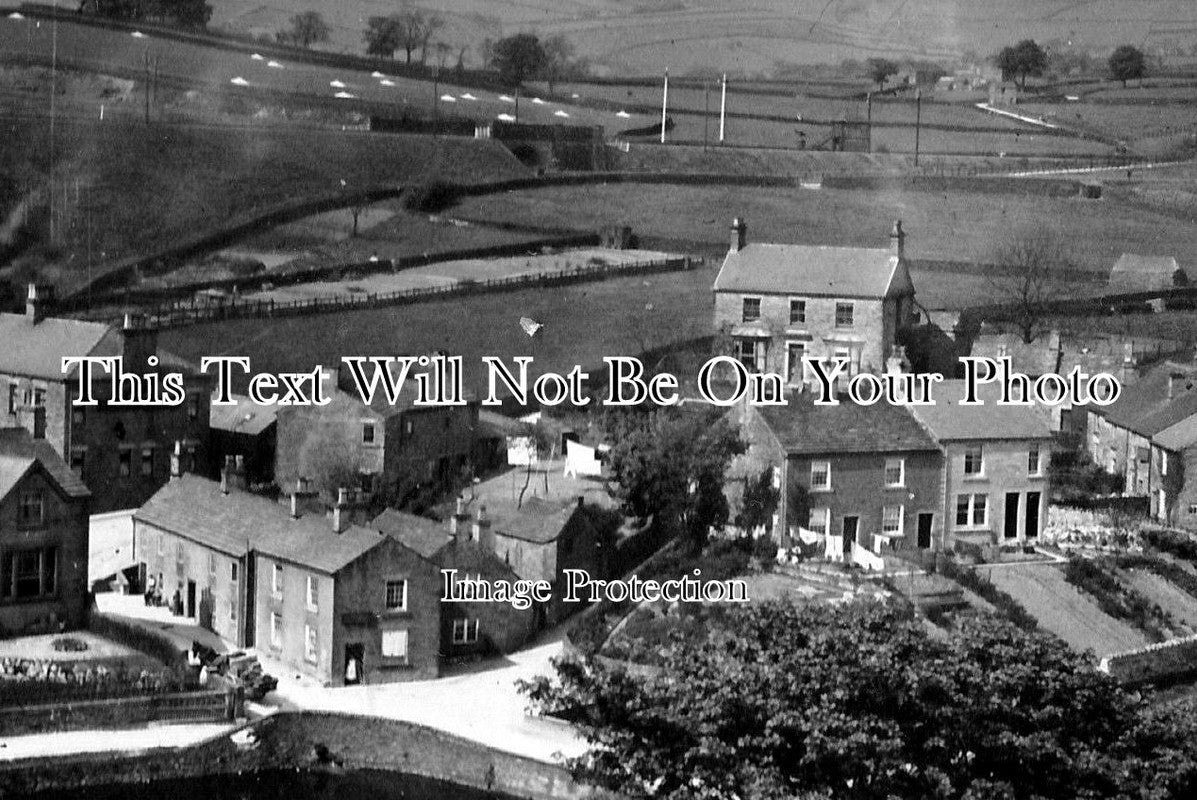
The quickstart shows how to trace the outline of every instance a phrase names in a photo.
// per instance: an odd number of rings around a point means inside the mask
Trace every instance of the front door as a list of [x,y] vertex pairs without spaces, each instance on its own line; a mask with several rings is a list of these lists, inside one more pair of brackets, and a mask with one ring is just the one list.
[[858,516],[844,516],[842,523],[842,537],[844,549],[844,555],[846,559],[851,558],[852,546],[856,541],[858,522]]
[[196,594],[197,588],[195,582],[189,580],[187,584],[186,605],[186,616],[192,618],[196,618]]
[[1038,536],[1039,530],[1040,500],[1041,494],[1038,492],[1029,492],[1027,496],[1025,516],[1025,534],[1027,538],[1033,538]]
[[1016,492],[1006,493],[1005,504],[1004,527],[1004,538],[1011,539],[1017,538],[1020,495]]
[[932,544],[932,532],[934,513],[919,513],[917,523],[917,547],[923,549],[930,548]]
[[345,663],[344,684],[348,686],[362,683],[364,668],[364,645],[359,643],[345,645]]

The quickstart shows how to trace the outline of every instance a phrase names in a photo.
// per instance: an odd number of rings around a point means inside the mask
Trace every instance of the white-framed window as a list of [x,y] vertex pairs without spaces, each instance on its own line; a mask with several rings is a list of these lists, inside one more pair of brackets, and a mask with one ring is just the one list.
[[369,420],[363,420],[361,424],[361,440],[363,444],[371,444],[375,443],[375,425],[373,421]]
[[394,611],[405,611],[407,608],[407,580],[391,580],[386,582],[385,602],[387,610]]
[[882,529],[883,533],[895,535],[902,535],[903,531],[904,513],[904,507],[900,505],[893,506],[884,506],[882,517]]
[[789,304],[789,320],[790,324],[804,324],[806,321],[806,301],[799,299],[790,299]]
[[270,643],[273,648],[281,648],[283,644],[283,622],[281,614],[277,612],[272,612],[270,616]]
[[308,610],[314,612],[318,611],[319,605],[319,579],[315,576],[307,575],[306,596],[306,604]]
[[967,476],[978,476],[983,475],[984,471],[983,445],[971,445],[966,447],[964,455],[964,474]]
[[831,490],[831,469],[830,462],[824,461],[815,461],[811,463],[810,484],[811,490]]
[[1042,475],[1042,455],[1040,445],[1036,443],[1031,445],[1028,450],[1028,462],[1027,467],[1029,476],[1038,476]]
[[850,328],[854,326],[854,303],[845,301],[836,302],[835,311],[835,326],[838,328]]
[[453,621],[452,638],[452,644],[469,644],[477,642],[479,634],[479,619],[456,619]]
[[1164,450],[1160,450],[1160,472],[1161,476],[1167,476],[1168,472],[1168,451]]
[[903,487],[905,484],[905,462],[903,458],[887,458],[885,464],[884,480],[887,487]]
[[319,657],[319,651],[317,631],[315,627],[306,623],[304,627],[305,645],[305,659],[310,663],[318,663]]
[[130,477],[132,473],[132,451],[131,447],[121,446],[118,452],[118,475],[121,477]]
[[751,372],[764,372],[766,353],[766,340],[746,337],[734,339],[732,346],[732,356]]
[[151,477],[154,473],[154,448],[151,446],[146,446],[141,449],[140,466],[140,474],[145,477]]
[[956,527],[967,527],[982,528],[987,525],[987,495],[982,493],[957,495],[956,512]]
[[828,535],[830,528],[830,509],[826,508],[811,508],[809,512],[808,525],[809,530]]
[[282,596],[283,592],[284,580],[283,569],[282,565],[275,563],[272,570],[272,594],[277,597]]
[[742,322],[748,323],[759,320],[761,316],[761,297],[744,297],[742,300]]
[[8,404],[8,412],[10,415],[16,413],[18,404],[19,386],[17,383],[9,383]]
[[405,628],[401,630],[386,630],[382,631],[381,651],[383,658],[398,659],[406,661],[408,657],[408,632]]
[[1188,514],[1197,514],[1197,504],[1190,504],[1188,508]]

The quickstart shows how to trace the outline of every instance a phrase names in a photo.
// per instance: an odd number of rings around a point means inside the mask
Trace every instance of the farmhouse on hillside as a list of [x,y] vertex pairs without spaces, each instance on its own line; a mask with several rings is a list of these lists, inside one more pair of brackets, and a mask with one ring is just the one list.
[[716,332],[729,337],[731,354],[752,372],[772,372],[784,376],[789,386],[798,386],[810,379],[803,371],[803,356],[821,360],[844,357],[850,362],[849,374],[883,372],[894,353],[899,333],[913,322],[914,291],[904,252],[905,235],[900,222],[895,222],[888,249],[748,243],[743,219],[733,220],[730,248],[714,284]]
[[1188,277],[1173,256],[1153,256],[1127,253],[1123,253],[1116,261],[1111,270],[1109,281],[1109,289],[1114,292],[1143,292],[1169,289],[1188,285]]

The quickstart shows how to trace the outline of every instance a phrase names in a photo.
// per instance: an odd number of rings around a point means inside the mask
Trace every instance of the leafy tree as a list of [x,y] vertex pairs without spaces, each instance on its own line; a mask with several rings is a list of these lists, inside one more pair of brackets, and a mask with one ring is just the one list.
[[546,61],[545,49],[536,35],[528,33],[521,33],[495,41],[491,49],[491,65],[498,71],[503,82],[509,85],[518,86],[541,71]]
[[332,30],[317,11],[306,11],[292,16],[289,22],[289,27],[276,33],[276,38],[279,42],[298,45],[307,48],[314,44],[328,41]]
[[397,15],[388,16],[373,16],[367,19],[367,27],[363,34],[367,54],[389,58],[393,58],[395,53],[402,45],[405,29],[403,19]]
[[567,72],[575,53],[573,45],[565,36],[559,34],[547,38],[543,43],[544,61],[541,72],[548,85],[549,93],[553,92],[557,81],[561,79]]
[[1010,77],[1019,82],[1020,87],[1025,89],[1027,76],[1037,77],[1042,75],[1047,67],[1048,60],[1045,52],[1034,40],[1026,39],[1013,46],[1004,47],[995,58],[995,63],[1002,71],[1004,78]]
[[735,429],[715,411],[683,412],[676,409],[662,409],[648,412],[636,410],[608,417],[607,436],[614,442],[609,456],[615,496],[620,499],[628,513],[637,516],[662,515],[679,520],[690,543],[696,548],[704,544],[710,527],[718,527],[728,523],[729,509],[723,490],[724,477],[732,459],[745,449]]
[[898,65],[893,61],[883,58],[869,58],[866,63],[869,75],[872,81],[876,83],[879,88],[883,86],[887,78],[898,73],[899,69]]
[[777,601],[732,608],[663,648],[664,667],[657,676],[630,675],[622,669],[568,659],[555,661],[555,675],[520,684],[534,708],[574,718],[593,748],[569,764],[577,777],[629,797],[690,798],[848,798],[852,800],[1122,797],[1182,798],[1193,792],[1197,749],[1192,706],[1155,708],[1125,692],[1053,636],[1025,632],[992,617],[967,620],[946,637],[931,636],[920,622],[885,604],[857,603],[839,607]]
[[1115,49],[1108,60],[1108,67],[1111,74],[1114,78],[1121,81],[1125,88],[1129,79],[1142,79],[1146,73],[1146,60],[1143,52],[1132,45],[1122,45]]
[[429,46],[432,38],[438,30],[444,27],[445,21],[441,15],[436,13],[424,14],[418,33],[420,49],[420,63],[424,65],[427,61]]
[[772,522],[772,516],[777,510],[780,494],[780,490],[774,487],[774,477],[772,468],[766,468],[756,478],[746,479],[740,510],[735,519],[736,526],[746,531],[752,531],[761,526],[769,526]]
[[1018,229],[1009,240],[997,246],[990,256],[981,260],[995,265],[987,280],[994,302],[1008,307],[1009,316],[1026,344],[1032,343],[1044,330],[1044,322],[1047,312],[1045,305],[1060,297],[1060,272],[1075,267],[1067,249],[1057,235],[1044,225]]

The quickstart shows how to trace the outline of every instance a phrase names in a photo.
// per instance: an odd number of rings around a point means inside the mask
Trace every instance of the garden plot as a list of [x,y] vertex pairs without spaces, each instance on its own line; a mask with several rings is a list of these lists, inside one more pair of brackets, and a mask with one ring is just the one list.
[[407,269],[394,273],[381,273],[353,280],[331,281],[299,284],[247,295],[249,299],[280,302],[370,294],[385,294],[407,290],[442,286],[447,287],[468,283],[573,271],[604,266],[618,267],[670,258],[670,254],[641,250],[613,250],[593,248],[551,254],[533,255],[494,259],[474,259],[445,262]]
[[1161,608],[1175,619],[1191,629],[1197,629],[1197,599],[1163,577],[1147,569],[1137,568],[1119,570],[1119,576],[1125,584]]
[[1145,646],[1148,642],[1144,635],[1130,626],[1104,614],[1093,601],[1067,582],[1059,569],[1053,566],[1035,565],[998,566],[987,572],[987,577],[998,587],[1011,595],[1032,614],[1043,628],[1053,633],[1077,650],[1091,650],[1099,656]]

